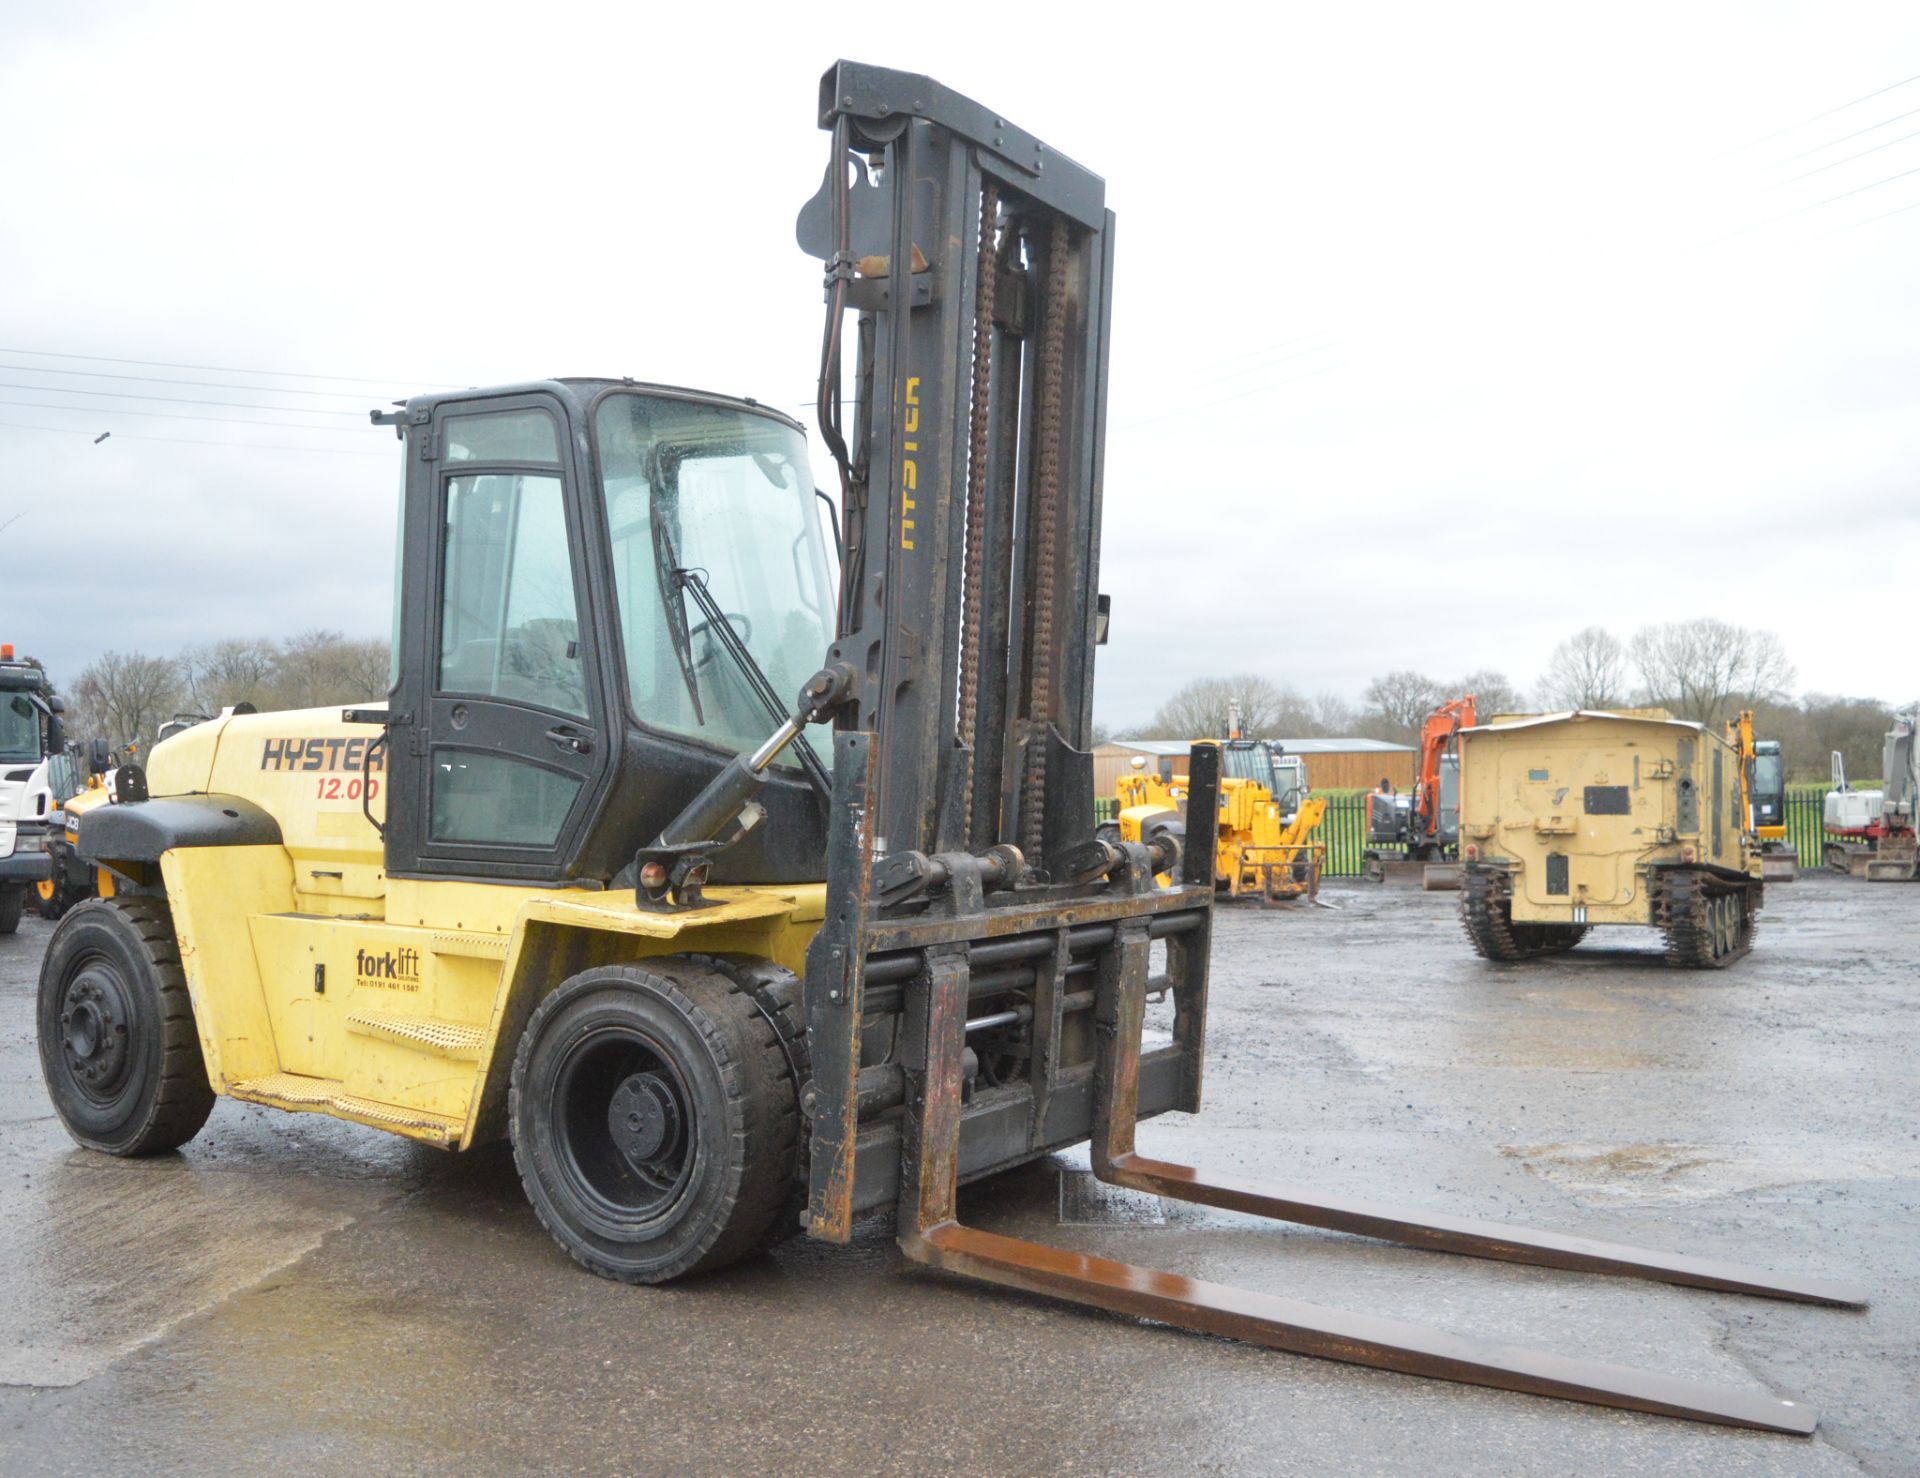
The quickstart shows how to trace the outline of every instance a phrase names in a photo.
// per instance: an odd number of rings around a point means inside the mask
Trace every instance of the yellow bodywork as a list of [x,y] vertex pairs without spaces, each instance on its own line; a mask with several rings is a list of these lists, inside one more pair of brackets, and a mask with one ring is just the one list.
[[1461,732],[1460,815],[1463,860],[1501,863],[1510,871],[1512,919],[1523,923],[1652,924],[1648,872],[1655,865],[1695,865],[1759,877],[1759,851],[1744,827],[1738,753],[1724,739],[1699,725],[1665,718],[1611,713],[1577,713],[1499,723]]
[[[824,915],[825,883],[709,889],[713,906],[681,915],[642,911],[629,890],[386,878],[381,840],[362,805],[384,820],[384,779],[377,758],[369,769],[364,747],[376,729],[342,723],[338,708],[221,718],[180,732],[150,752],[150,795],[230,794],[255,802],[279,821],[282,845],[182,848],[164,853],[160,865],[210,1082],[219,1094],[288,1109],[323,1112],[446,1147],[464,1148],[502,1134],[512,1057],[522,1029],[537,1003],[564,979],[586,968],[687,951],[748,953],[802,970],[805,950]],[[272,740],[302,740],[295,768],[267,768],[261,756]]]
[[[1215,883],[1232,897],[1253,896],[1278,899],[1317,894],[1325,846],[1312,840],[1325,813],[1325,798],[1308,795],[1292,818],[1285,817],[1268,787],[1252,779],[1221,777],[1216,840]],[[1122,840],[1144,841],[1155,818],[1177,811],[1186,801],[1188,777],[1177,775],[1167,779],[1138,772],[1121,776],[1117,783],[1118,821]]]

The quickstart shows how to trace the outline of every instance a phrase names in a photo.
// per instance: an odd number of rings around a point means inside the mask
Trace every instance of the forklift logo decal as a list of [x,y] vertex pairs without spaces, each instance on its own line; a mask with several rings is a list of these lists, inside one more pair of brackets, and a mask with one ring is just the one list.
[[[368,747],[378,742],[375,738],[290,738],[268,739],[263,742],[260,769],[276,771],[343,771],[358,773],[368,766]],[[371,769],[384,770],[385,747],[381,746],[374,754]]]
[[[917,503],[912,494],[917,491],[917,461],[913,455],[918,451],[917,441],[903,440],[902,486],[901,549],[911,551],[915,548],[912,535],[916,523],[909,515],[916,509]],[[919,421],[918,377],[909,376],[906,381],[903,432],[907,437],[917,433]]]
[[419,951],[410,947],[375,952],[364,949],[356,950],[355,971],[357,985],[414,992],[420,991]]

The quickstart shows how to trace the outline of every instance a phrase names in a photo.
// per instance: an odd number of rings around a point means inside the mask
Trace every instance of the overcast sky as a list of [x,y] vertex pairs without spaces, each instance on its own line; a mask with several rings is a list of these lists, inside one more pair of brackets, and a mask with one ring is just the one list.
[[1779,631],[1806,690],[1911,697],[1920,465],[1920,172],[1920,58],[1920,6],[1890,4],[1138,7],[942,5],[842,12],[800,6],[67,6],[0,0],[0,515],[0,633],[69,679],[102,647],[167,652],[222,636],[388,628],[397,450],[363,409],[419,388],[621,373],[752,396],[803,413],[818,362],[820,266],[796,249],[791,223],[826,160],[814,115],[817,76],[839,55],[934,74],[1104,175],[1119,224],[1103,578],[1116,606],[1095,712],[1122,729],[1188,676],[1238,670],[1355,699],[1373,673],[1408,666],[1443,677],[1490,665],[1527,686],[1573,630],[1712,615]]

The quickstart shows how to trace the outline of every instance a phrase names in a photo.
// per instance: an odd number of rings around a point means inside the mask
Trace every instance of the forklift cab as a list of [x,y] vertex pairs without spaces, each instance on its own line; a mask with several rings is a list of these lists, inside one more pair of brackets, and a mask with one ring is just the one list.
[[[753,402],[624,381],[560,380],[487,392],[415,397],[401,411],[377,415],[407,442],[395,630],[396,679],[386,724],[389,798],[384,842],[388,875],[607,886],[633,864],[635,837],[653,837],[738,752],[755,748],[778,724],[833,637],[835,596],[800,424]],[[775,761],[762,801],[770,822],[714,858],[714,881],[785,882],[820,879],[826,845],[821,803],[806,770],[808,737]],[[757,678],[770,683],[779,705],[764,702]]]

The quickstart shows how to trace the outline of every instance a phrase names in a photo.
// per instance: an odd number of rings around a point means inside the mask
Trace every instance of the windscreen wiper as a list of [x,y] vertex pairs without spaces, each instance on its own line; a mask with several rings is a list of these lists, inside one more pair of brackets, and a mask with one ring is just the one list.
[[[702,572],[694,568],[675,568],[673,575],[681,589],[690,592],[702,612],[709,630],[732,657],[741,674],[777,725],[785,723],[790,717],[771,681],[710,592]],[[793,749],[823,808],[831,801],[831,782],[816,752],[803,740]]]
[[656,576],[669,636],[691,700],[696,722],[704,727],[705,722],[698,686],[676,550],[662,509],[670,498],[677,504],[678,458],[669,466],[657,442],[649,454],[647,471],[649,519],[655,558]]

